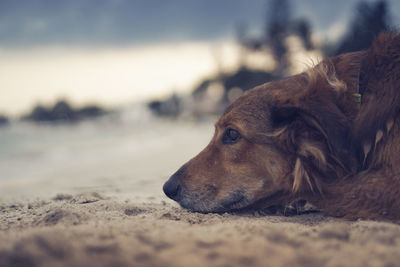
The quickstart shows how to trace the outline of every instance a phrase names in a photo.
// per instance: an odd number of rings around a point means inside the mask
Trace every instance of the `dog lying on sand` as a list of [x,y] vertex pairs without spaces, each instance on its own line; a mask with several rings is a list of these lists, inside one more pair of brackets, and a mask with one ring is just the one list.
[[247,209],[263,209],[275,205],[284,205],[299,200],[306,200],[329,215],[349,219],[400,219],[400,34],[382,33],[375,40],[369,50],[345,54],[326,59],[308,71],[282,80],[264,84],[246,92],[226,109],[215,125],[215,134],[207,147],[173,174],[163,187],[165,194],[189,210],[201,212],[220,212]]

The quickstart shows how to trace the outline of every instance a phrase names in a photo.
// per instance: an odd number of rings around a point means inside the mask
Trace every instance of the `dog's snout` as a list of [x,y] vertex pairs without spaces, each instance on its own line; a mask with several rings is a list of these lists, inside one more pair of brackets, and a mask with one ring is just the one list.
[[170,198],[174,200],[177,200],[181,187],[177,181],[172,177],[164,184],[163,189],[164,193]]
[[185,173],[187,168],[185,163],[185,165],[183,166],[170,177],[168,181],[164,184],[163,189],[164,193],[170,198],[176,201],[178,201],[180,190],[181,192],[181,186],[179,182],[179,181],[181,177]]

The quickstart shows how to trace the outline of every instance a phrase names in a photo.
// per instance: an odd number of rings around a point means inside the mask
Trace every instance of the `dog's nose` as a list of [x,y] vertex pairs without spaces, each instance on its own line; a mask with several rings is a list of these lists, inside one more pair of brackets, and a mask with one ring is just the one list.
[[178,182],[174,179],[170,179],[164,184],[163,189],[164,193],[170,198],[174,200],[177,200],[181,187]]

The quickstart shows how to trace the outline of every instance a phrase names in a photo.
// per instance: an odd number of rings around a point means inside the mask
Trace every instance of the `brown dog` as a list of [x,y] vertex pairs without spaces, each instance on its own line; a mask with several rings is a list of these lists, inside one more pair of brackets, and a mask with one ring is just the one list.
[[279,81],[264,84],[246,92],[230,106],[216,123],[214,137],[206,148],[198,155],[182,166],[165,184],[163,189],[167,196],[177,201],[183,207],[198,212],[219,212],[249,208],[261,209],[274,205],[285,204],[298,200],[306,200],[330,215],[354,219],[358,218],[379,219],[400,219],[400,119],[399,115],[400,101],[400,35],[384,33],[380,35],[369,50],[345,54],[322,61],[315,67],[301,74]]

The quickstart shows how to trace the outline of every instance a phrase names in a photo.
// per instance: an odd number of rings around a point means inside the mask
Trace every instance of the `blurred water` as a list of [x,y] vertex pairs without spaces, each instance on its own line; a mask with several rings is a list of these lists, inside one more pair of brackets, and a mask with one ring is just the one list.
[[19,122],[0,129],[0,198],[12,198],[46,196],[58,193],[64,193],[80,191],[98,191],[117,194],[129,197],[162,197],[161,185],[179,166],[199,152],[208,142],[213,133],[213,121],[203,122],[196,122],[164,120],[153,117],[143,106],[137,105],[99,119],[72,125],[40,125]]

